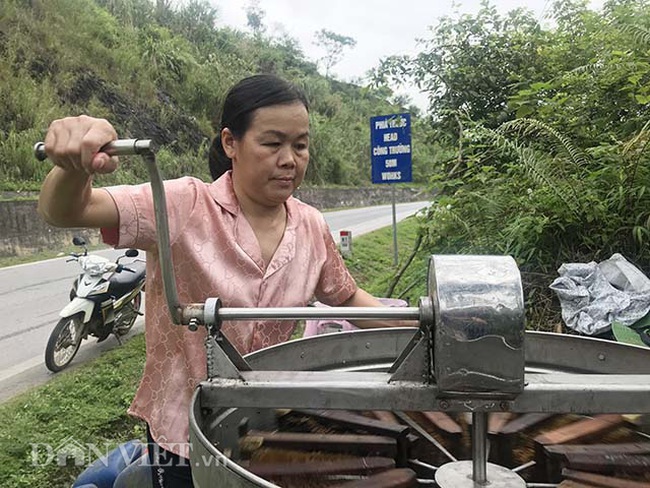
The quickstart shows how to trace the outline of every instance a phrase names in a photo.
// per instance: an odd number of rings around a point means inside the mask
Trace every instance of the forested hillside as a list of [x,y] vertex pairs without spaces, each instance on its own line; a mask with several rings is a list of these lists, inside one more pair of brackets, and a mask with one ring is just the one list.
[[[315,63],[306,59],[292,39],[271,37],[258,28],[246,33],[220,26],[218,12],[207,0],[181,2],[141,0],[2,0],[0,6],[0,190],[37,190],[49,165],[35,162],[30,153],[34,142],[41,140],[50,122],[55,118],[83,113],[106,118],[114,124],[122,137],[150,137],[165,148],[159,157],[165,178],[188,174],[208,179],[206,151],[208,142],[218,129],[218,109],[228,88],[239,79],[254,73],[276,73],[292,80],[304,88],[311,102],[312,138],[311,161],[306,183],[358,185],[370,183],[369,138],[369,116],[408,110],[388,102],[389,90],[366,88],[336,81],[318,73]],[[147,177],[143,167],[136,164],[101,180],[102,184],[141,181]],[[414,177],[422,182],[430,157],[428,146],[415,139],[414,144]]]

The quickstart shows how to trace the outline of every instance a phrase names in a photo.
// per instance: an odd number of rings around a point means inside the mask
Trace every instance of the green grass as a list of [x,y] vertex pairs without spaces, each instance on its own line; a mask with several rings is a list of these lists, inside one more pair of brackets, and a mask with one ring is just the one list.
[[91,443],[103,452],[131,439],[144,439],[144,428],[142,423],[128,416],[126,411],[133,397],[143,369],[145,349],[143,336],[139,335],[126,342],[124,346],[110,351],[94,361],[78,368],[60,373],[45,385],[18,396],[0,406],[0,417],[4,419],[0,427],[0,485],[7,488],[40,487],[69,487],[83,468],[76,466],[71,458],[67,466],[59,466],[56,461],[47,462],[49,444],[52,453],[69,438],[84,446]]
[[[144,439],[144,424],[128,416],[126,411],[134,395],[143,369],[145,352],[144,337],[139,334],[121,347],[111,350],[92,362],[58,374],[48,384],[34,389],[0,405],[0,418],[5,419],[0,425],[0,485],[7,488],[40,487],[69,487],[84,467],[75,466],[71,458],[67,466],[58,466],[56,461],[43,463],[47,458],[46,443],[54,450],[69,437],[82,445],[92,444],[105,451],[131,439]],[[392,228],[390,227],[354,239],[353,255],[345,261],[361,287],[378,296],[384,296],[385,289],[393,274]],[[398,224],[398,249],[402,259],[410,254],[417,230],[415,219],[408,219]],[[36,447],[38,465],[33,465],[32,454]],[[412,264],[414,269],[421,265],[421,260]],[[406,273],[405,282],[413,277]]]
[[[398,266],[394,266],[393,233],[392,226],[364,235],[354,239],[352,256],[346,259],[347,266],[361,287],[370,293],[378,297],[385,297],[390,282],[397,271],[412,252],[418,229],[418,221],[412,217],[400,222],[397,227],[398,255]],[[396,286],[392,298],[404,298],[413,305],[417,305],[418,298],[426,293],[426,273],[427,267],[426,256],[419,252]]]

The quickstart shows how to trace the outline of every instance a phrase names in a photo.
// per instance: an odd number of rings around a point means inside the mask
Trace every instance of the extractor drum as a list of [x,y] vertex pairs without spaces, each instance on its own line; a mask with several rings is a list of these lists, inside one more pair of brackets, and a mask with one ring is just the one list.
[[[195,484],[198,488],[219,487],[268,487],[279,486],[243,468],[240,464],[240,438],[247,430],[273,432],[278,428],[277,411],[269,409],[241,408],[215,408],[199,386],[192,401],[190,419],[191,462]],[[414,330],[397,328],[368,330],[324,335],[290,342],[250,354],[246,358],[252,369],[263,371],[387,371],[414,335]],[[650,350],[603,340],[567,335],[527,332],[525,340],[525,373],[634,374],[650,374]],[[328,409],[328,397],[314,388],[313,395],[321,395],[319,402],[323,409]],[[562,405],[562,395],[556,395],[557,412],[566,412]],[[642,462],[650,452],[636,452],[636,462]],[[434,481],[435,473],[432,469],[428,477],[420,473],[417,478]],[[559,479],[549,480],[543,472],[541,482],[554,483],[560,483]],[[493,445],[493,454],[503,450],[504,446]],[[640,444],[643,436],[636,433],[635,443]],[[619,442],[621,439],[611,438],[607,442]],[[604,429],[594,435],[605,436]],[[511,451],[516,450],[516,445],[506,447]]]

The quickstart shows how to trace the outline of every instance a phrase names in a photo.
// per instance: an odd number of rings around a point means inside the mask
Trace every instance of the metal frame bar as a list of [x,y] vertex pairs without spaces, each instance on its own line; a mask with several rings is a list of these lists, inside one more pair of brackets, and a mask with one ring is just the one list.
[[487,462],[488,454],[487,449],[488,447],[487,442],[488,420],[486,412],[472,412],[472,419],[471,435],[472,443],[473,478],[473,482],[484,485],[487,484]]
[[363,320],[391,319],[398,320],[420,320],[420,309],[416,307],[274,307],[270,308],[220,308],[217,312],[218,319],[222,321],[251,320],[289,320],[312,319],[340,319]]
[[637,413],[650,412],[650,375],[594,375],[558,373],[526,374],[524,392],[513,398],[502,397],[497,393],[489,398],[484,395],[469,396],[466,391],[459,397],[441,396],[436,385],[412,381],[390,381],[391,375],[386,373],[271,371],[241,372],[242,380],[217,378],[200,383],[204,403],[216,407],[231,407],[376,410],[477,412],[508,411],[523,413],[532,412],[576,413]]

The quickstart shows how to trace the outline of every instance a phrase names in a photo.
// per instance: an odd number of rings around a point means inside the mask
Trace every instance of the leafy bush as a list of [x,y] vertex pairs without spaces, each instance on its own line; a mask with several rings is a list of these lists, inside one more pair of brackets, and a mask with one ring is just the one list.
[[416,57],[390,57],[373,73],[376,82],[407,77],[427,91],[432,106],[430,134],[435,134],[450,157],[438,158],[431,183],[440,196],[424,224],[423,253],[489,253],[514,255],[523,273],[533,327],[550,329],[560,322],[559,305],[548,288],[560,263],[600,261],[619,251],[642,269],[650,270],[648,171],[650,79],[650,14],[644,1],[606,1],[602,13],[589,10],[582,0],[559,0],[549,6],[554,26],[542,27],[528,12],[516,11],[503,15],[486,2],[476,14],[442,18]]

